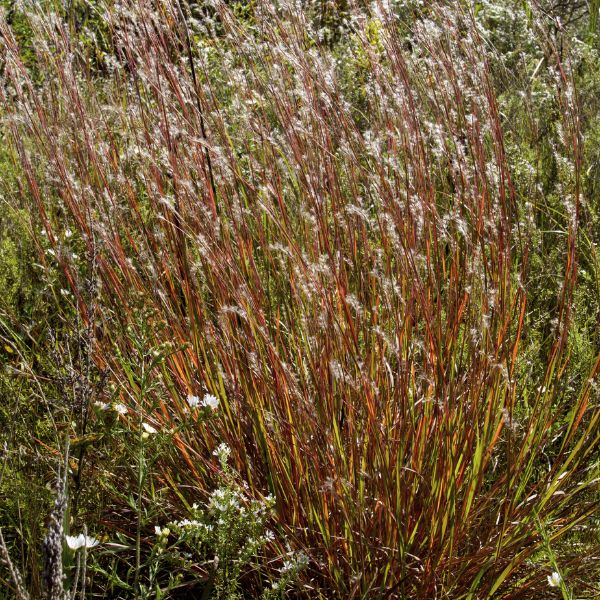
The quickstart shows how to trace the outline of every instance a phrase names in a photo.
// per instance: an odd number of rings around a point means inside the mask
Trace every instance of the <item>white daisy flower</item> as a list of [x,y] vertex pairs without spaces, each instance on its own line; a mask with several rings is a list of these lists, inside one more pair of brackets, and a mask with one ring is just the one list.
[[212,410],[216,410],[218,408],[219,404],[219,400],[216,396],[209,394],[205,394],[205,395],[202,401],[202,406],[208,407],[212,409]]
[[66,542],[68,547],[73,550],[77,550],[82,547],[91,548],[95,547],[99,544],[98,540],[94,538],[83,534],[80,534],[76,536],[65,536]]
[[195,409],[193,408],[197,408],[200,404],[200,399],[198,396],[192,395],[188,395],[187,398],[187,402],[190,408]]

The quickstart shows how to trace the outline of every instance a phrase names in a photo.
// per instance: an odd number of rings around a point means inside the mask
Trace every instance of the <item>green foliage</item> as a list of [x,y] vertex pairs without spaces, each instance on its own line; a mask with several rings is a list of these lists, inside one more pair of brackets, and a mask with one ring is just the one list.
[[[275,535],[265,527],[273,515],[274,500],[269,497],[263,502],[248,498],[228,464],[229,450],[223,443],[215,451],[222,470],[220,485],[212,492],[205,507],[201,509],[195,503],[191,508],[189,518],[170,523],[165,527],[156,526],[157,541],[153,553],[154,559],[151,564],[158,565],[164,562],[179,566],[184,572],[191,573],[197,572],[203,596],[223,600],[238,600],[244,597],[241,575],[251,567],[261,568],[258,556],[264,546],[275,539]],[[262,598],[280,598],[306,564],[303,555],[296,557],[291,552],[280,571],[281,576],[264,591]]]

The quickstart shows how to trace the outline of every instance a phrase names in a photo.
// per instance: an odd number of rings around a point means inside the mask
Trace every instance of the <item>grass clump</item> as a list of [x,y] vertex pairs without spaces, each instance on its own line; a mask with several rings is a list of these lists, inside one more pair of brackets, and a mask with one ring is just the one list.
[[[595,303],[595,217],[582,191],[595,184],[584,173],[596,154],[582,138],[576,71],[543,6],[531,6],[503,32],[489,1],[472,12],[462,2],[343,4],[337,18],[318,4],[256,1],[247,6],[160,0],[103,5],[103,69],[91,68],[90,46],[60,14],[29,11],[38,79],[29,72],[9,24],[0,22],[3,56],[3,126],[22,184],[12,197],[32,208],[85,339],[72,400],[78,419],[63,426],[85,451],[76,464],[81,498],[69,521],[109,535],[102,552],[95,552],[87,588],[134,598],[196,593],[201,597],[414,598],[537,598],[557,590],[578,596],[593,593],[600,567],[591,529],[597,525],[599,424],[597,331],[585,311]],[[507,76],[522,64],[504,37],[521,42],[535,65],[535,76]],[[102,506],[94,506],[92,488],[104,494]]]

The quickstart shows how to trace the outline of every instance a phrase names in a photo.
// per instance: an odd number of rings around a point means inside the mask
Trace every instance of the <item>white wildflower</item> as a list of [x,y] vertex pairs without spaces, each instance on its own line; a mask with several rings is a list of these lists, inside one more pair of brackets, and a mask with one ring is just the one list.
[[178,522],[178,526],[182,528],[187,527],[200,527],[201,523],[197,520],[194,520],[184,519]]
[[92,537],[82,534],[77,535],[79,536],[65,536],[66,542],[69,548],[73,550],[77,550],[82,547],[91,548],[95,547],[99,544],[98,540]]
[[222,464],[226,464],[230,454],[231,450],[225,443],[221,443],[213,452],[213,455],[217,456]]
[[287,561],[284,561],[284,563],[280,570],[281,573],[284,574],[294,569],[296,565],[295,561],[291,560]]
[[209,394],[205,394],[205,395],[202,401],[202,406],[208,407],[212,409],[212,410],[216,410],[217,409],[219,404],[219,400],[216,396]]
[[549,576],[547,578],[549,587],[559,587],[561,583],[562,579],[559,573],[558,572],[554,572]]
[[192,395],[191,394],[187,396],[187,402],[189,406],[189,407],[193,409],[198,407],[200,404],[200,399],[198,396]]
[[264,538],[266,542],[270,542],[274,541],[275,537],[274,533],[270,530],[266,530],[264,536]]
[[143,428],[147,434],[156,434],[157,432],[157,430],[146,422],[143,422],[142,425]]

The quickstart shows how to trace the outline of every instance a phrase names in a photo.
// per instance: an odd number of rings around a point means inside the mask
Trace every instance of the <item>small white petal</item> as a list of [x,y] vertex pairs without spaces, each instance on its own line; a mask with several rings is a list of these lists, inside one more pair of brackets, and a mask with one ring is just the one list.
[[153,434],[157,433],[157,430],[153,427],[147,423],[143,422],[142,425],[143,429],[149,434]]
[[81,535],[75,536],[68,536],[70,535],[65,536],[66,542],[69,548],[76,550],[83,546],[85,544],[85,540],[82,533]]
[[188,395],[187,399],[188,405],[192,408],[197,408],[200,404],[200,399],[198,396],[192,395]]

